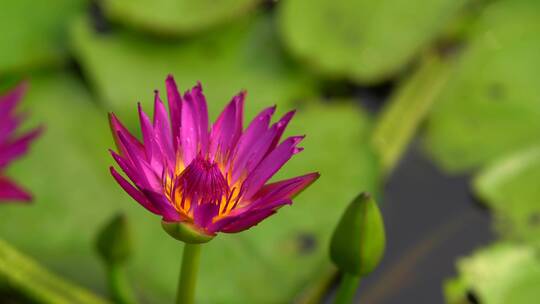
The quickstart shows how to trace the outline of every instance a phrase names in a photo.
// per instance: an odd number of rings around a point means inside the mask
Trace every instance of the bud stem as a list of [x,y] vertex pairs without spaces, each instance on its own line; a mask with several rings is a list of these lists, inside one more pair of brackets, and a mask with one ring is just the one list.
[[109,265],[108,264],[107,268],[109,288],[111,295],[115,303],[124,304],[135,304],[136,302],[133,292],[127,280],[124,267],[118,263],[113,263]]
[[338,288],[337,293],[334,300],[334,304],[348,304],[353,303],[354,298],[357,289],[360,282],[360,276],[355,276],[347,273],[343,273],[340,284]]
[[185,243],[184,248],[179,283],[178,281],[177,298],[176,304],[193,304],[194,302],[198,267],[200,258],[201,244],[193,244]]

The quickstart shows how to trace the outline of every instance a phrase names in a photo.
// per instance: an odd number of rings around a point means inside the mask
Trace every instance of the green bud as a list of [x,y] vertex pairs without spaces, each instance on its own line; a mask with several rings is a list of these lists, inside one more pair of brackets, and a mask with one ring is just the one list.
[[195,244],[205,243],[211,240],[215,237],[215,234],[209,234],[199,228],[192,223],[184,222],[170,222],[162,221],[162,227],[169,235],[178,240],[186,243]]
[[129,229],[127,219],[124,214],[118,214],[112,218],[99,232],[96,239],[96,247],[97,251],[104,261],[111,264],[121,263],[127,260],[131,256],[132,247]]
[[374,270],[379,263],[383,255],[385,246],[385,237],[384,224],[377,204],[368,193],[362,193],[347,207],[336,228],[332,237],[330,247],[330,256],[335,265],[343,272],[356,276],[365,276]]

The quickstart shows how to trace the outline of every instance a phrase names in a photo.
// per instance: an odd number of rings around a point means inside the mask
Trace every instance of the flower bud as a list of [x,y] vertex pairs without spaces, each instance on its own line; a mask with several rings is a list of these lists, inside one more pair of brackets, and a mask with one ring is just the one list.
[[96,239],[96,248],[100,256],[103,258],[105,262],[113,264],[116,263],[121,263],[127,260],[131,256],[132,247],[129,229],[126,216],[123,214],[118,214],[110,220],[99,232]]
[[193,244],[205,243],[213,239],[216,234],[209,234],[192,224],[187,222],[170,222],[162,221],[162,226],[165,231],[171,236],[176,239],[183,242]]
[[365,276],[374,270],[379,263],[383,255],[385,246],[385,233],[383,220],[376,202],[366,193],[362,193],[347,207],[337,226],[331,239],[330,252],[331,259],[340,270],[355,276]]

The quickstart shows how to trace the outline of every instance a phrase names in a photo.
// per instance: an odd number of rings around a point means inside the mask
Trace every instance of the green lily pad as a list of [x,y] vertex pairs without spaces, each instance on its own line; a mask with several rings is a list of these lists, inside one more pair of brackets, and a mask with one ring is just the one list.
[[[171,303],[174,296],[183,245],[162,231],[159,218],[143,209],[118,187],[109,175],[107,168],[112,162],[106,150],[113,145],[107,126],[106,115],[96,109],[84,87],[70,75],[47,75],[32,79],[24,104],[32,114],[32,125],[42,121],[47,127],[46,133],[35,143],[30,154],[12,165],[9,174],[35,194],[36,200],[33,205],[3,205],[0,214],[0,235],[54,270],[82,284],[98,290],[104,289],[102,268],[93,247],[94,234],[114,214],[122,210],[127,216],[133,229],[134,257],[130,271],[132,282],[140,297],[154,303]],[[378,168],[374,155],[366,143],[371,127],[370,118],[354,105],[345,103],[333,105],[310,103],[301,108],[291,123],[290,134],[306,133],[305,151],[294,158],[279,174],[279,179],[318,170],[322,176],[315,184],[299,196],[291,207],[284,207],[274,216],[250,230],[238,234],[218,236],[203,247],[197,298],[201,303],[289,303],[307,282],[316,279],[325,265],[329,237],[344,207],[359,192],[365,190],[377,191]],[[212,103],[212,111],[220,110]]]
[[242,89],[247,89],[250,101],[246,109],[248,116],[271,104],[289,105],[294,101],[313,95],[315,90],[312,77],[302,72],[288,62],[278,45],[272,21],[268,16],[260,15],[255,18],[242,19],[229,27],[201,36],[176,42],[151,40],[128,32],[117,31],[103,35],[95,33],[84,18],[74,25],[72,36],[74,48],[84,72],[101,98],[106,102],[107,108],[115,111],[132,126],[136,124],[137,115],[133,104],[139,100],[150,109],[153,101],[153,89],[164,87],[164,80],[168,73],[173,74],[181,90],[185,90],[195,85],[197,81],[201,81],[209,103],[216,105],[210,109],[215,117],[219,108]]
[[183,35],[190,34],[226,23],[252,10],[262,1],[258,0],[148,0],[104,0],[102,4],[106,14],[113,20],[126,25],[142,30],[164,35]]
[[67,54],[65,42],[67,37],[67,26],[71,18],[79,14],[86,6],[86,1],[80,0],[56,0],[46,1],[18,0],[16,1],[3,1],[1,6],[2,16],[0,20],[0,28],[3,29],[0,38],[0,75],[9,71],[19,71],[24,69],[57,65],[63,62]]
[[453,172],[463,171],[484,165],[505,154],[524,147],[540,140],[540,94],[538,83],[540,76],[540,40],[538,36],[540,29],[540,2],[532,0],[507,1],[496,1],[487,7],[472,31],[471,36],[446,86],[441,93],[430,116],[426,136],[426,146],[429,152],[444,169]]
[[503,235],[516,239],[529,241],[540,246],[540,206],[539,202],[540,192],[538,185],[540,178],[540,147],[536,146],[510,155],[498,161],[479,172],[474,181],[474,189],[476,193],[489,207],[493,209],[499,230]]
[[497,243],[481,250],[469,257],[461,259],[458,263],[458,277],[446,283],[445,290],[446,299],[448,304],[471,303],[464,300],[473,297],[480,303],[491,304],[527,304],[535,302],[540,296],[540,290],[538,286],[540,282],[540,262],[535,251],[530,247],[508,243]]
[[289,49],[299,58],[328,77],[347,78],[359,83],[374,83],[390,78],[403,68],[426,44],[430,43],[464,4],[465,0],[414,0],[384,0],[380,1],[362,0],[313,1],[309,0],[287,0],[279,4],[279,21],[283,38]]

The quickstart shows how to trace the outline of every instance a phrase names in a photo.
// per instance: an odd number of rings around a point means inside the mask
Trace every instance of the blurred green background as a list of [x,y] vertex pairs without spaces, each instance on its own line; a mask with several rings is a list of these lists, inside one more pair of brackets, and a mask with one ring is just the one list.
[[[245,233],[220,236],[204,247],[197,297],[201,303],[299,303],[304,293],[328,273],[327,243],[331,232],[345,206],[360,191],[374,192],[386,211],[393,208],[384,204],[416,205],[407,201],[385,200],[388,180],[412,141],[447,176],[466,176],[469,189],[490,215],[497,238],[488,244],[482,240],[467,248],[466,257],[450,257],[457,262],[454,277],[436,282],[447,303],[529,303],[540,296],[540,262],[537,251],[540,245],[540,2],[535,0],[285,0],[275,1],[243,0],[0,0],[0,91],[5,91],[22,79],[28,79],[31,87],[24,99],[23,110],[31,114],[28,126],[46,125],[46,133],[36,142],[28,156],[13,164],[7,172],[36,195],[34,205],[2,205],[0,213],[0,236],[59,274],[104,295],[104,272],[92,244],[96,233],[115,213],[124,211],[133,230],[135,254],[128,271],[141,303],[171,303],[183,246],[162,232],[158,219],[133,202],[111,179],[107,168],[113,163],[106,149],[113,147],[105,113],[114,111],[133,131],[137,132],[136,101],[149,112],[154,89],[164,90],[165,75],[173,73],[182,91],[202,81],[212,119],[239,90],[247,89],[246,115],[248,120],[267,105],[278,104],[278,114],[297,108],[299,113],[290,126],[290,134],[307,134],[304,151],[288,164],[275,178],[291,177],[315,170],[321,172],[321,179],[275,216]],[[433,215],[420,209],[411,212],[419,220]],[[389,236],[389,243],[400,238],[398,234]],[[419,191],[434,191],[417,184]],[[367,303],[392,303],[382,299]],[[443,204],[435,198],[430,205]]]

